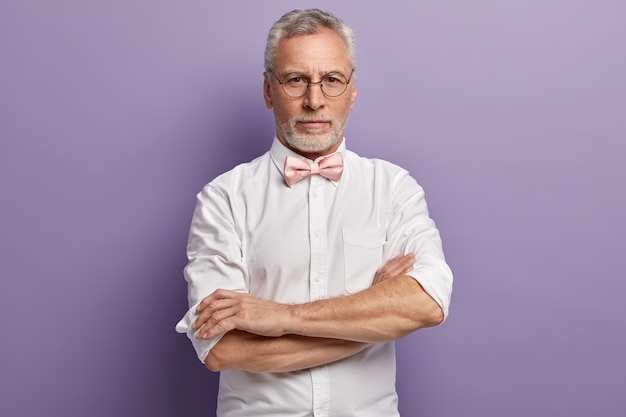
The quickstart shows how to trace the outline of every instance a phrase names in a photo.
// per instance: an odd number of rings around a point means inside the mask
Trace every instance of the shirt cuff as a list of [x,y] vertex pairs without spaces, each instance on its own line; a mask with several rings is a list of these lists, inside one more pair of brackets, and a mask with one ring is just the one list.
[[450,268],[444,263],[434,268],[417,268],[407,274],[415,279],[422,287],[427,294],[441,307],[444,317],[444,322],[448,315],[451,297],[453,277]]
[[195,330],[191,327],[197,318],[198,314],[196,312],[199,302],[190,308],[182,319],[177,323],[175,328],[177,333],[186,334],[192,343],[199,360],[204,364],[206,358],[211,349],[219,342],[225,333],[220,334],[208,340],[195,338],[198,331],[193,331]]

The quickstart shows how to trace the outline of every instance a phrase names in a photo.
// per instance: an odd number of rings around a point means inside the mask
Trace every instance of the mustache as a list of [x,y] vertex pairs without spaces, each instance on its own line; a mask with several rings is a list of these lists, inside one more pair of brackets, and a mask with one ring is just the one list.
[[315,113],[294,117],[293,121],[298,122],[305,122],[318,121],[329,122],[332,120],[330,117]]

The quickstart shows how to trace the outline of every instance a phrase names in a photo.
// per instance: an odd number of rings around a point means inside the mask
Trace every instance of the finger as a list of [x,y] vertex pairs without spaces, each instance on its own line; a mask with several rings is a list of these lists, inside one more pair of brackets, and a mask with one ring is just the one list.
[[415,261],[415,254],[411,253],[407,253],[407,254],[400,255],[393,259],[397,260],[398,263],[402,263],[413,262]]
[[399,255],[387,261],[380,269],[376,271],[373,282],[373,284],[379,283],[389,278],[405,274],[412,270],[415,262],[415,256],[412,252],[404,255]]
[[241,293],[223,289],[218,289],[205,298],[201,301],[196,309],[196,312],[201,312],[204,310],[216,300],[232,298]]
[[206,335],[215,327],[219,326],[222,321],[231,317],[236,314],[236,310],[233,308],[229,308],[227,309],[223,309],[213,313],[212,315],[208,316],[203,320],[203,324],[197,333],[197,337],[202,338],[206,338]]
[[416,260],[415,256],[413,253],[409,254],[408,254],[403,257],[402,262],[403,267],[404,267],[400,273],[400,274],[404,274],[411,271],[413,268],[415,264]]
[[395,258],[394,258],[398,264],[404,264],[411,263],[415,262],[415,256],[412,252],[407,254],[401,255]]
[[384,265],[382,269],[386,275],[395,276],[408,272],[412,267],[415,261],[414,255],[410,254],[408,255],[402,255],[394,258],[389,261]]
[[192,327],[195,330],[201,328],[211,317],[215,315],[218,311],[226,309],[231,308],[235,303],[234,299],[220,299],[216,300],[213,300],[204,307],[199,313]]
[[388,261],[387,262],[384,267],[395,267],[407,264],[407,263],[411,263],[415,261],[415,255],[411,253],[408,253],[410,254],[399,255],[393,258]]
[[235,315],[231,315],[223,320],[218,320],[214,321],[212,317],[198,333],[197,331],[196,337],[200,339],[209,339],[218,335],[222,333],[227,332],[236,328],[236,324]]

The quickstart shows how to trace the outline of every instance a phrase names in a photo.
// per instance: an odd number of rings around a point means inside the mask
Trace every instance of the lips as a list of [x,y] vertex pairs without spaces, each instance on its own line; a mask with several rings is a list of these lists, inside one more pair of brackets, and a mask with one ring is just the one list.
[[299,121],[298,124],[299,124],[304,128],[308,130],[317,130],[322,129],[327,126],[328,126],[329,122],[324,120],[305,120],[303,121]]

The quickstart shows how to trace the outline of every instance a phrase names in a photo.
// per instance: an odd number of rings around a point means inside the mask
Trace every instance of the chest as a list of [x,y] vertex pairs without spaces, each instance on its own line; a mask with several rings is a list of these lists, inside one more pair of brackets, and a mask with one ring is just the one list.
[[374,272],[382,264],[382,248],[391,213],[390,199],[371,187],[355,186],[347,181],[334,185],[320,177],[312,177],[308,182],[289,188],[268,189],[261,204],[242,201],[241,214],[237,221],[241,223],[243,255],[249,272],[249,287],[251,292],[261,297],[293,303],[310,301],[313,292],[332,296],[339,295],[369,286]]

